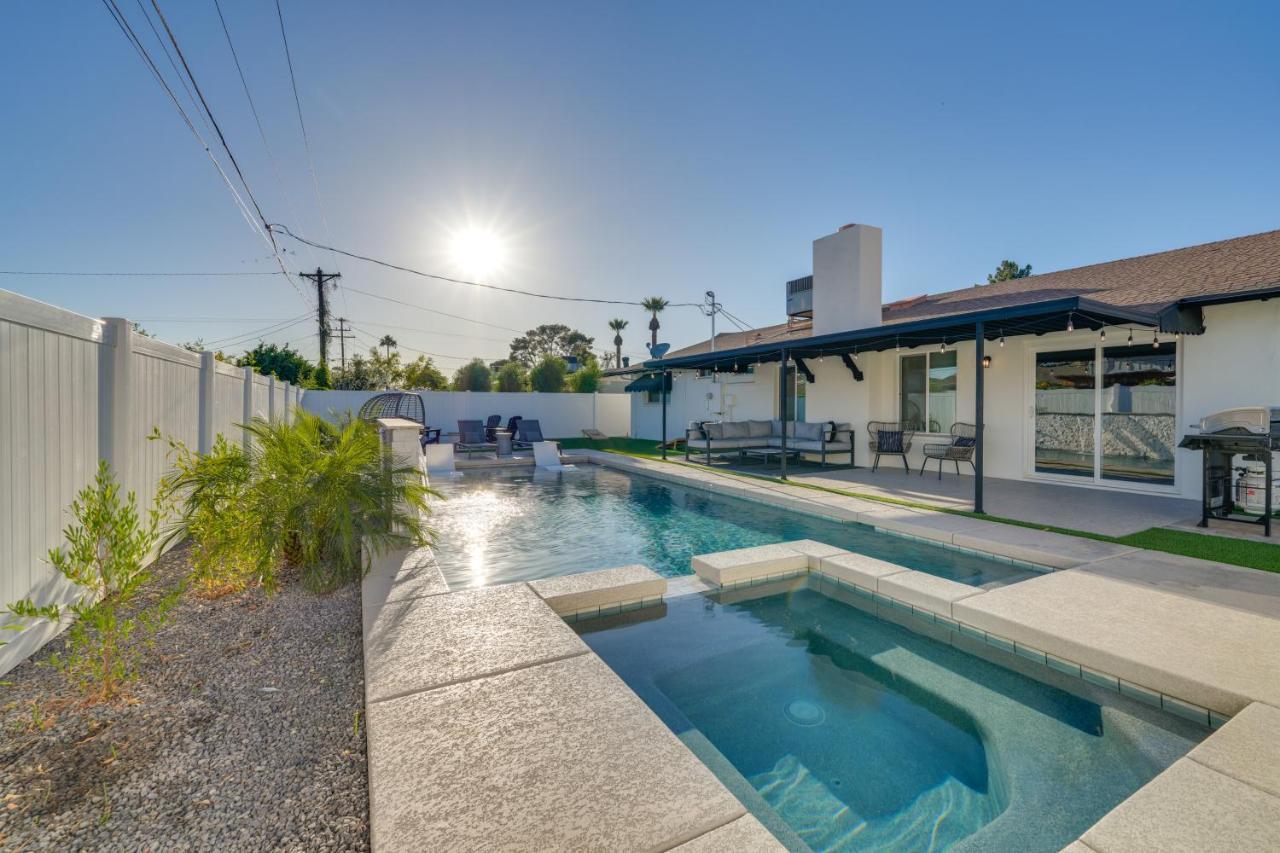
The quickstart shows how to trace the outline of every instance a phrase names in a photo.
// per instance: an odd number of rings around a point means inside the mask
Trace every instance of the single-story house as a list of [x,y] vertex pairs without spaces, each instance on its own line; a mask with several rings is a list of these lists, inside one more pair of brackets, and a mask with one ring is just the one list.
[[661,438],[679,438],[693,422],[782,418],[806,421],[851,422],[860,464],[869,464],[865,428],[869,421],[901,422],[917,432],[907,461],[918,471],[924,444],[945,439],[953,423],[981,423],[979,470],[989,477],[1060,482],[1096,488],[1200,498],[1202,475],[1199,453],[1178,448],[1179,439],[1209,413],[1242,406],[1280,406],[1280,230],[1120,260],[885,303],[881,299],[881,228],[851,224],[813,242],[813,274],[786,283],[787,321],[771,327],[722,334],[631,368],[632,436]]

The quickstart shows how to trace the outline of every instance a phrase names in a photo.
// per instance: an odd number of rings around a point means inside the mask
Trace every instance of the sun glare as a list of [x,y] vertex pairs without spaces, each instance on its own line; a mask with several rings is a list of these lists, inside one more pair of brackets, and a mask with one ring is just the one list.
[[488,276],[500,271],[505,263],[507,254],[506,247],[502,239],[495,232],[484,228],[471,227],[454,232],[450,238],[449,250],[453,262],[461,272],[474,277]]

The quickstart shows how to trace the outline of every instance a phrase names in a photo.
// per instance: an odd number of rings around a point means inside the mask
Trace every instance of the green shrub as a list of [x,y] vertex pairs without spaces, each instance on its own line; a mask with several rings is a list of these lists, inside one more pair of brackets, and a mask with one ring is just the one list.
[[570,377],[571,385],[576,393],[593,393],[598,391],[602,377],[602,371],[598,363],[592,360],[581,368]]
[[549,355],[542,358],[530,372],[530,383],[533,391],[551,393],[563,391],[567,366],[564,360],[558,357]]
[[[360,579],[368,568],[364,542],[376,553],[392,547],[429,543],[431,535],[424,522],[430,492],[417,466],[394,463],[385,452],[376,426],[355,419],[334,425],[315,415],[297,409],[290,423],[257,420],[244,427],[253,439],[241,467],[234,448],[196,458],[185,467],[180,460],[165,484],[180,516],[173,535],[190,534],[202,567],[211,573],[210,580],[233,584],[245,576],[273,590],[283,567],[296,566],[305,584],[320,591]],[[209,518],[225,512],[225,521]]]
[[482,360],[477,358],[460,367],[455,374],[452,381],[452,389],[456,391],[490,391],[492,387],[492,374],[488,365]]
[[523,365],[513,361],[507,361],[498,372],[495,381],[496,390],[503,392],[520,392],[529,390],[529,380]]
[[122,502],[119,487],[106,461],[101,461],[93,483],[81,490],[69,509],[75,520],[64,529],[65,545],[49,551],[49,562],[79,589],[77,599],[68,605],[36,605],[30,598],[8,606],[9,612],[23,619],[57,621],[75,617],[67,632],[65,649],[51,656],[51,662],[95,701],[115,697],[123,683],[134,678],[141,648],[160,626],[179,589],[147,607],[130,607],[151,575],[147,563],[158,540],[159,512],[153,507],[144,522],[138,513],[136,497],[131,491]]

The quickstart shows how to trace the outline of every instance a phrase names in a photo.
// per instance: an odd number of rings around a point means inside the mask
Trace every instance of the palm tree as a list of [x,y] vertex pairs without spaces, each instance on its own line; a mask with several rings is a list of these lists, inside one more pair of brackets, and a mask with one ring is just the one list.
[[380,346],[386,348],[386,352],[388,359],[390,356],[390,352],[392,348],[398,347],[398,343],[394,337],[389,334],[383,336],[379,343]]
[[609,328],[615,332],[613,342],[616,348],[616,354],[615,367],[622,367],[621,354],[621,350],[623,341],[621,333],[630,323],[624,319],[616,318],[610,320],[608,323]]
[[649,328],[651,332],[651,346],[656,346],[658,342],[658,332],[660,325],[657,315],[669,305],[669,301],[661,297],[650,297],[642,300],[642,308],[647,311],[651,312],[652,318],[649,323]]

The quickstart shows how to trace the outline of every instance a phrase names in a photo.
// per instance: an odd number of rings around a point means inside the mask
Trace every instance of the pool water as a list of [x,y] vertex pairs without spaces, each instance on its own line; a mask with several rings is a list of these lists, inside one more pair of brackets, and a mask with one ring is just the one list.
[[797,850],[1058,851],[1208,734],[1195,725],[1117,697],[1114,705],[1100,705],[988,662],[803,586],[793,592],[726,604],[714,596],[688,595],[646,610],[573,624],[585,640],[782,842]]
[[864,525],[831,521],[730,497],[712,495],[652,478],[588,465],[574,472],[558,473],[513,469],[481,473],[470,470],[456,480],[432,480],[432,485],[448,499],[434,503],[431,525],[437,534],[437,558],[451,588],[526,580],[641,563],[666,576],[687,575],[694,555],[807,538],[975,586],[1000,585],[1035,575],[1034,570],[877,532]]

